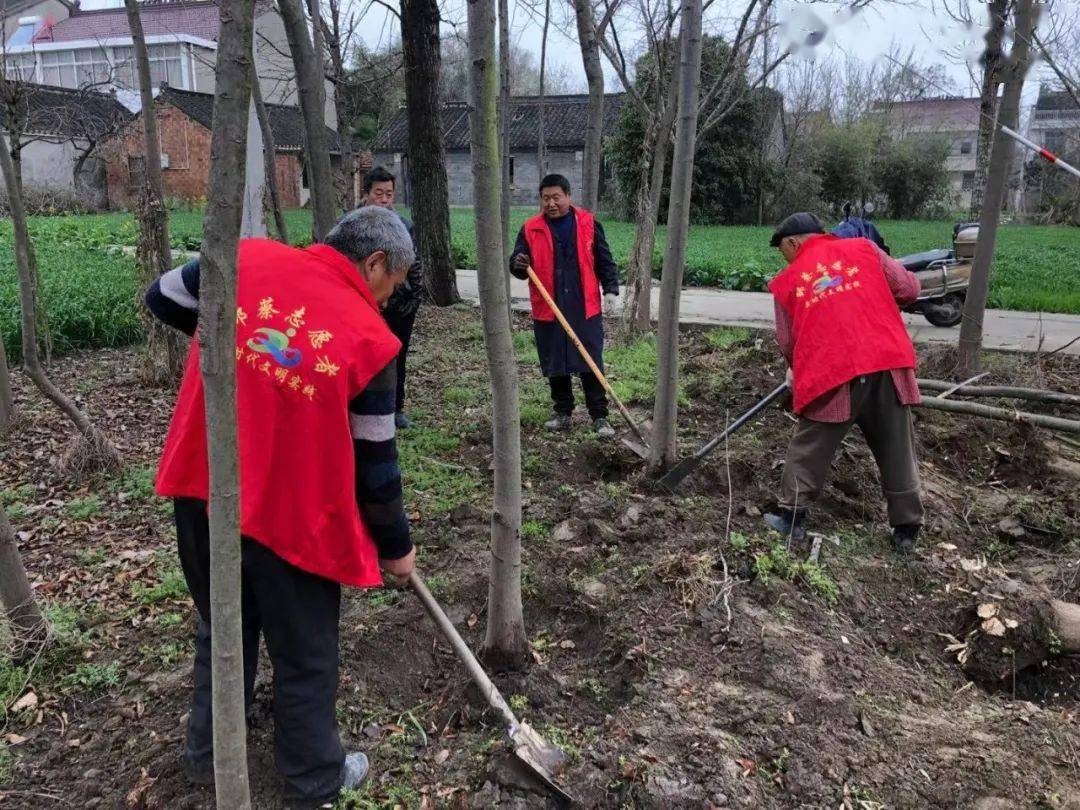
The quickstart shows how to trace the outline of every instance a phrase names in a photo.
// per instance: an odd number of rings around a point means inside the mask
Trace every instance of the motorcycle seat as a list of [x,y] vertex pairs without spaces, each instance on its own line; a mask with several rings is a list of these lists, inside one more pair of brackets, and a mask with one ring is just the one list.
[[901,257],[898,260],[906,269],[912,272],[917,272],[926,268],[933,263],[954,259],[954,251],[947,249],[937,249]]

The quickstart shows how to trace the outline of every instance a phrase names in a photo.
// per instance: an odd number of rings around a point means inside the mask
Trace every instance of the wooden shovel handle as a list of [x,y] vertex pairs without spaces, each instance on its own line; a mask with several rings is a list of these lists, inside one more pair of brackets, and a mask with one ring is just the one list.
[[409,576],[409,583],[431,618],[441,631],[455,653],[463,664],[491,707],[501,715],[512,731],[520,725],[515,715],[470,649],[432,595],[415,570]]
[[527,266],[526,270],[531,281],[542,297],[553,312],[556,318],[571,340],[592,372],[615,403],[618,409],[638,439],[644,444],[649,444],[627,409],[615,393],[603,374],[594,361],[586,348],[579,339],[551,296],[536,275],[531,266]]

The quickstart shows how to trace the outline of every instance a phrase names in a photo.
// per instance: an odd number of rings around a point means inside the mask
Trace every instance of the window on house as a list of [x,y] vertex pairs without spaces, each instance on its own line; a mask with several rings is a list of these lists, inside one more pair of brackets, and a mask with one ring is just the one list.
[[1042,146],[1049,151],[1058,154],[1064,151],[1066,146],[1066,132],[1063,130],[1049,130],[1044,133]]
[[[187,89],[184,79],[182,48],[181,44],[160,44],[147,46],[152,85],[159,86],[164,83],[180,89]],[[134,48],[130,46],[113,48],[116,65],[116,83],[133,90],[138,88],[137,70],[135,66]]]
[[975,174],[974,172],[964,172],[961,177],[961,189],[967,191],[972,190],[974,186]]
[[35,71],[36,59],[34,54],[30,53],[28,54],[9,54],[4,62],[5,71],[5,75],[7,79],[15,81],[27,81],[31,82],[35,81]]
[[100,48],[86,48],[66,51],[45,51],[41,53],[42,84],[71,88],[79,88],[107,83],[111,80],[112,68],[104,50]]
[[32,18],[20,23],[8,41],[6,46],[23,46],[32,44],[34,37],[41,25],[41,18]]
[[973,149],[973,142],[970,140],[962,140],[960,143],[960,151],[959,149],[961,155],[968,155],[972,153]]

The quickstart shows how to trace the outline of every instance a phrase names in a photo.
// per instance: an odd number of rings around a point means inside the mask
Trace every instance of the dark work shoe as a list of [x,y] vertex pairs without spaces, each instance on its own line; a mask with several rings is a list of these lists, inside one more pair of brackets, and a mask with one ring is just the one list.
[[413,428],[413,421],[402,411],[396,411],[394,418],[396,428],[403,430]]
[[212,757],[202,760],[197,761],[185,755],[183,758],[183,766],[186,777],[190,783],[197,785],[213,785],[215,780],[214,771],[214,766]]
[[544,423],[545,428],[552,431],[566,431],[571,429],[572,423],[572,417],[568,414],[555,414],[553,418]]
[[792,510],[778,507],[765,513],[763,519],[767,525],[785,537],[789,537],[796,542],[800,542],[805,539],[805,530],[802,525],[806,514],[805,510]]
[[920,526],[915,524],[897,526],[893,528],[893,543],[895,552],[902,555],[909,555],[913,553],[917,544],[917,538],[920,530]]
[[602,438],[611,438],[615,436],[615,431],[606,418],[602,417],[593,420],[593,427],[597,435]]
[[363,752],[354,752],[347,755],[343,767],[342,780],[342,789],[355,789],[363,783],[369,773],[369,760]]
[[319,798],[287,798],[285,804],[287,810],[311,810],[334,807],[340,797],[341,791],[354,790],[362,785],[369,773],[369,762],[364,752],[355,752],[347,755],[342,766],[340,788],[332,794]]

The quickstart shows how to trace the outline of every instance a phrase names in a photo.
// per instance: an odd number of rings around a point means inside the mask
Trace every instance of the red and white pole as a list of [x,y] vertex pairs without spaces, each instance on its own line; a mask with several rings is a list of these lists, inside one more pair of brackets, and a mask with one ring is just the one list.
[[1080,178],[1080,170],[1066,162],[1056,155],[1027,138],[1006,126],[1002,125],[1001,130],[1018,142],[1035,152],[1050,163],[1058,166],[1078,178]]

